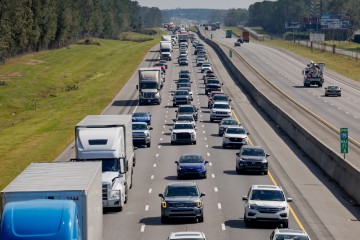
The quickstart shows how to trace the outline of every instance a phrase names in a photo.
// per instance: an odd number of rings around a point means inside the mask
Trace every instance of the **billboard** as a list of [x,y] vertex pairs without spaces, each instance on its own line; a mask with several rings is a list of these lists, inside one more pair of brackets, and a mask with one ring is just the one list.
[[350,18],[347,16],[343,14],[323,14],[320,19],[321,29],[325,29],[323,30],[330,29],[348,29],[350,24]]
[[300,29],[301,25],[301,23],[299,22],[285,22],[285,29]]
[[325,40],[325,34],[321,33],[310,33],[310,41],[313,42],[324,42]]

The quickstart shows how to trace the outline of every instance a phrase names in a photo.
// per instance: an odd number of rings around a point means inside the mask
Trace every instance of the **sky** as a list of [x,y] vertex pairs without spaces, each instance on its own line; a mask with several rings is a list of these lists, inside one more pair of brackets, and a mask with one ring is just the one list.
[[140,6],[154,7],[158,7],[160,9],[164,9],[187,8],[202,8],[219,9],[242,8],[248,9],[250,5],[256,2],[262,2],[262,0],[137,0]]

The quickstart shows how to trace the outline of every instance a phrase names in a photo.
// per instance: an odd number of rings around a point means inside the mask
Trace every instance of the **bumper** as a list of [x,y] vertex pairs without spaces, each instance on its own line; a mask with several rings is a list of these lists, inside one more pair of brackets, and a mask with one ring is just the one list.
[[247,144],[247,141],[245,140],[237,141],[233,141],[227,138],[223,139],[223,145],[225,146],[229,146],[240,147]]
[[139,138],[137,139],[133,138],[133,144],[136,145],[145,145],[151,142],[151,138]]
[[243,171],[248,171],[263,172],[268,171],[268,163],[257,162],[251,161],[247,161],[249,162],[237,162],[236,165],[238,170]]
[[161,103],[161,99],[156,98],[152,99],[148,99],[140,98],[139,100],[140,104],[143,103],[150,103],[148,104],[153,103],[159,104]]
[[215,120],[222,120],[222,119],[231,117],[231,113],[227,113],[229,114],[210,114],[210,119]]
[[122,205],[121,204],[121,200],[119,199],[110,199],[112,200],[106,199],[108,200],[103,199],[102,201],[104,209],[105,208],[116,208],[124,206]]
[[178,100],[173,101],[173,105],[175,106],[180,105],[186,105],[191,103],[192,102],[186,99],[182,100],[184,99],[180,99]]
[[174,219],[175,218],[198,218],[202,216],[203,214],[203,209],[201,208],[169,208],[165,209],[162,209],[161,211],[161,215],[166,217]]
[[267,222],[280,223],[284,223],[288,222],[288,217],[289,215],[290,214],[285,211],[281,211],[275,214],[261,213],[259,211],[253,210],[248,210],[248,213],[247,211],[246,216],[249,221],[258,222]]
[[200,170],[181,170],[179,171],[178,169],[177,173],[178,177],[185,177],[183,178],[190,177],[197,177],[201,178],[206,176],[206,170],[198,169]]

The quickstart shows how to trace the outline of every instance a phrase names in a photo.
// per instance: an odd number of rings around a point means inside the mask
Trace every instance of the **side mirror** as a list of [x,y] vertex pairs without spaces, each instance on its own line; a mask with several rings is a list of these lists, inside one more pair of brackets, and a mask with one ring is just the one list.
[[176,123],[176,119],[172,119],[174,123],[175,121]]
[[197,130],[197,127],[193,128],[196,130]]
[[201,197],[203,197],[207,195],[205,193],[201,193],[200,196]]
[[287,198],[287,202],[292,202],[292,198]]
[[206,159],[205,164],[208,164],[210,162],[207,160]]
[[233,100],[229,99],[229,103],[230,102]]
[[171,92],[171,96],[174,96],[173,92],[172,94]]
[[133,150],[137,150],[139,148],[137,147],[133,147]]
[[174,162],[178,165],[179,165],[179,162],[177,161]]
[[178,112],[176,109],[175,112]]
[[248,197],[247,196],[243,196],[242,199],[243,201],[247,201],[248,199]]
[[237,151],[236,156],[239,156],[239,152],[238,153]]
[[137,84],[136,87],[137,91],[139,88],[139,86]]
[[221,83],[221,85],[224,85],[224,83]]
[[160,193],[158,196],[162,198],[164,198],[164,195]]
[[271,155],[267,154],[266,153],[266,157],[269,157]]
[[149,127],[149,130],[153,130],[153,127]]
[[248,135],[250,135],[249,131],[247,134]]

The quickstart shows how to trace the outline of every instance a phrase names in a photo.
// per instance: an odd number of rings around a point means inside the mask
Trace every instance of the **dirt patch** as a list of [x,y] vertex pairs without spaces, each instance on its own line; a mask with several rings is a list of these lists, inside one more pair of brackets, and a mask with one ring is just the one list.
[[36,65],[46,63],[44,61],[33,59],[31,59],[26,62],[25,63],[25,64],[30,65]]
[[0,81],[3,81],[19,77],[21,77],[21,74],[17,72],[13,72],[11,73],[7,73],[0,75]]

